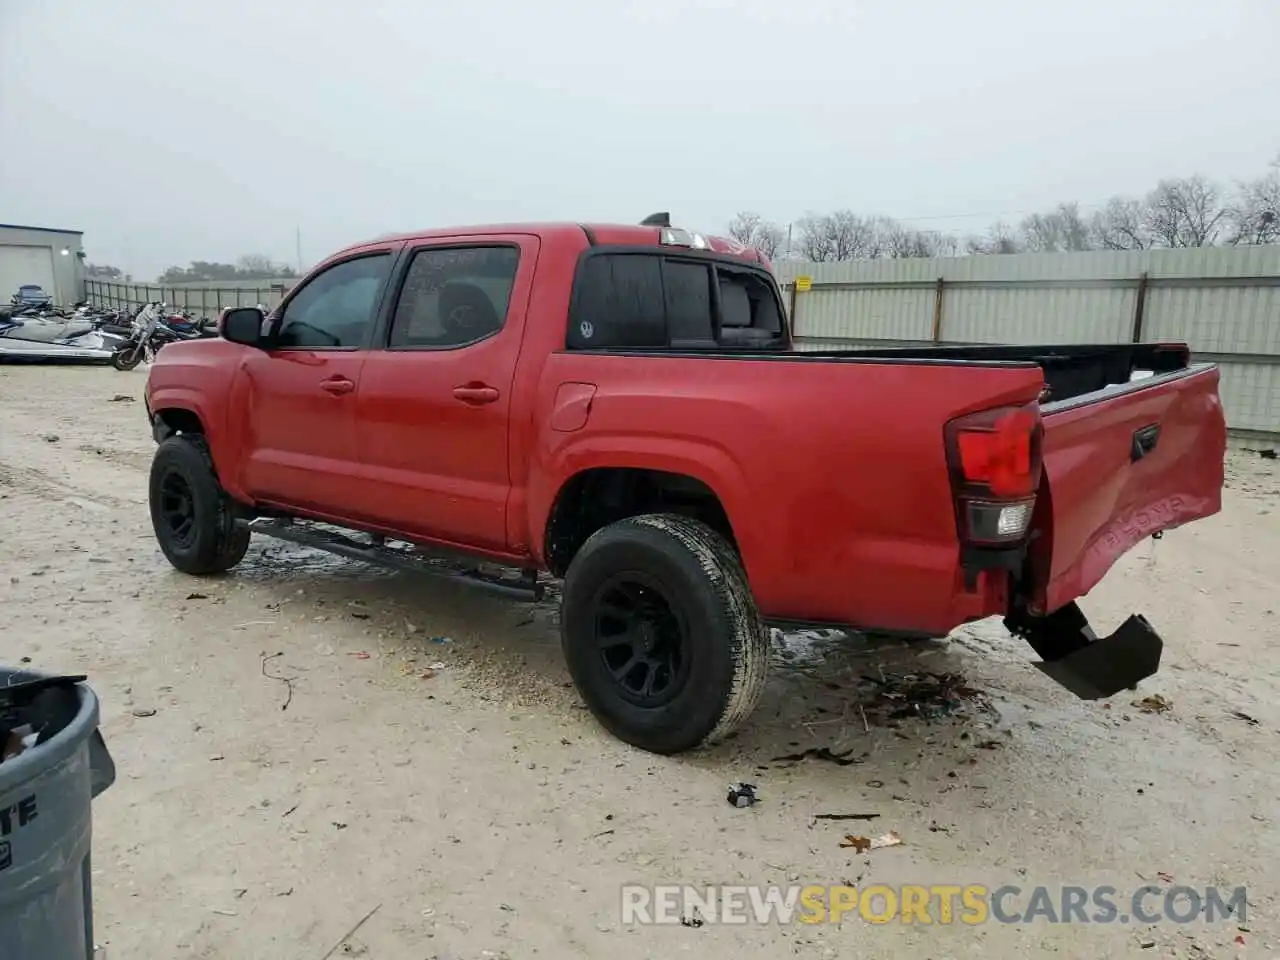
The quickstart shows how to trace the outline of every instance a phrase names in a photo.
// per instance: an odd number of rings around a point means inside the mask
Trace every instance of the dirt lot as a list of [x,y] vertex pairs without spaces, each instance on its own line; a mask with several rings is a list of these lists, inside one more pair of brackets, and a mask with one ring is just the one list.
[[[579,703],[560,658],[553,612],[263,541],[232,576],[199,582],[172,571],[154,546],[144,499],[152,445],[141,404],[145,370],[0,367],[0,596],[5,616],[0,662],[88,674],[103,703],[103,727],[120,779],[95,802],[94,875],[98,936],[113,957],[315,960],[333,954],[392,960],[489,957],[773,957],[1280,956],[1280,766],[1276,765],[1280,715],[1280,469],[1253,453],[1233,454],[1223,515],[1137,547],[1085,605],[1106,631],[1133,610],[1147,612],[1168,640],[1163,671],[1136,693],[1105,704],[1080,703],[1032,668],[1033,655],[994,624],[978,624],[937,643],[781,637],[772,683],[752,723],[734,741],[711,752],[666,760],[635,751],[604,735]],[[852,916],[841,925],[629,927],[620,922],[620,885],[641,884],[981,884],[1115,886],[1121,903],[1144,884],[1248,887],[1249,915],[1243,923],[874,925]],[[985,696],[899,720],[888,719],[879,681],[913,671],[956,672]],[[893,829],[905,843],[860,854],[839,846],[844,833],[877,835]],[[740,810],[726,804],[726,785],[742,778],[758,785],[763,803]],[[856,763],[774,759],[823,746]],[[878,813],[871,823],[813,820],[813,813]],[[1158,692],[1172,709],[1148,714],[1131,702]],[[348,941],[342,935],[377,908]]]

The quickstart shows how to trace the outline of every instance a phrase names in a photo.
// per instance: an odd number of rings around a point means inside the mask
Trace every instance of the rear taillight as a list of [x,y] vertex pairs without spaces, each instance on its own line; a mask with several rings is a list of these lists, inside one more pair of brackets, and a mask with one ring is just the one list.
[[1034,509],[1035,495],[1040,482],[1042,429],[1038,405],[998,408],[953,420],[946,426],[946,447],[962,540],[973,545],[996,545],[1019,541],[1026,536]]

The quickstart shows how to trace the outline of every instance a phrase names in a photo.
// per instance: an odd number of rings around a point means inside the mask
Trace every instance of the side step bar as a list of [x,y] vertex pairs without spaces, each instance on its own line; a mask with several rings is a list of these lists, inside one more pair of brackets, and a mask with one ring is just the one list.
[[1132,688],[1158,671],[1164,642],[1146,618],[1135,613],[1109,636],[1098,639],[1079,605],[1072,603],[1045,618],[1023,614],[1005,619],[1005,625],[1014,635],[1025,639],[1042,659],[1035,667],[1083,700],[1105,699]]
[[372,534],[369,542],[362,542],[307,522],[288,519],[258,518],[246,522],[251,531],[324,551],[353,560],[445,578],[512,598],[529,602],[542,601],[546,586],[538,580],[536,570],[529,570],[512,577],[493,576],[474,568],[463,568],[410,549],[399,549],[387,546],[381,537]]

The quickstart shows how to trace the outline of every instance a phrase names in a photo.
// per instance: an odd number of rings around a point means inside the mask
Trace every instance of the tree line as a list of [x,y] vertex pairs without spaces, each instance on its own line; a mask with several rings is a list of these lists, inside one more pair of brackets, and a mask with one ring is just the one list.
[[848,209],[804,216],[786,228],[753,212],[740,212],[729,222],[728,235],[774,258],[789,257],[815,262],[871,259],[1100,250],[1133,250],[1280,243],[1280,160],[1278,156],[1266,174],[1228,188],[1201,175],[1162,180],[1143,197],[1114,196],[1087,216],[1076,202],[1065,202],[1048,211],[1032,214],[1015,223],[996,221],[982,234],[963,235],[911,228],[889,216],[864,215]]
[[[248,254],[238,258],[234,264],[205,261],[192,261],[187,267],[171,266],[157,278],[156,283],[161,284],[195,283],[200,282],[215,284],[219,282],[288,279],[298,277],[297,271],[287,263],[274,261],[271,257],[261,254]],[[86,267],[86,277],[121,282],[132,282],[132,276],[115,266],[88,263]]]

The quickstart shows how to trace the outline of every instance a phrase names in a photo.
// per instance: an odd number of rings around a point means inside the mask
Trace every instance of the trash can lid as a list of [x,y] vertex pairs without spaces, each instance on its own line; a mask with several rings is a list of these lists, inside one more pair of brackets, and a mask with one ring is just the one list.
[[0,666],[0,793],[34,777],[69,757],[97,732],[99,707],[96,695],[84,682],[85,676],[48,675]]

